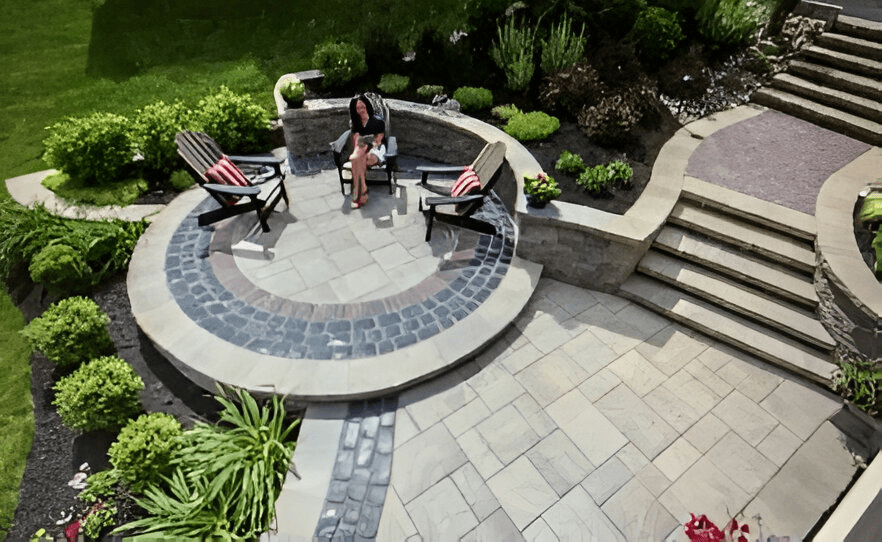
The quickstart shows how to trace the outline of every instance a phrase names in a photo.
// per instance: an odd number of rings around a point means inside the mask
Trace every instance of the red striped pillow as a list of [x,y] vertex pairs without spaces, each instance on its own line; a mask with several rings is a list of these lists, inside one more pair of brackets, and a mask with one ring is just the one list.
[[479,177],[471,166],[466,166],[461,174],[455,182],[451,190],[451,196],[456,197],[466,195],[481,189],[481,185]]
[[247,178],[236,165],[232,163],[226,155],[222,155],[215,164],[206,171],[206,176],[213,181],[220,184],[239,186],[251,186]]

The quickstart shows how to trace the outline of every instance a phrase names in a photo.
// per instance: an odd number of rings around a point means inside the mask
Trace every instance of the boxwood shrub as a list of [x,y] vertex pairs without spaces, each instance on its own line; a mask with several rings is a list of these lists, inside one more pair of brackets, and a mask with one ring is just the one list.
[[143,381],[127,362],[117,356],[104,356],[85,363],[69,375],[61,378],[55,386],[56,396],[53,402],[64,425],[72,429],[84,431],[101,430],[117,430],[126,424],[128,420],[139,413],[142,409],[139,394],[144,388]]
[[193,113],[192,126],[209,134],[226,153],[250,153],[264,150],[269,136],[270,121],[268,111],[247,94],[236,94],[223,85],[218,92],[208,95],[201,99]]
[[46,149],[43,159],[49,166],[63,171],[91,185],[108,183],[126,176],[126,170],[131,166],[134,154],[128,118],[120,115],[103,112],[98,112],[85,117],[68,118],[47,128],[49,135],[43,140]]
[[31,261],[28,270],[33,283],[43,284],[50,294],[61,294],[81,292],[93,283],[92,271],[82,252],[67,244],[60,242],[47,245],[40,250]]
[[364,48],[353,43],[344,42],[336,43],[332,42],[317,45],[313,51],[312,64],[324,74],[323,87],[341,87],[350,81],[367,73],[366,57]]
[[44,353],[49,360],[62,367],[74,366],[104,354],[112,353],[114,346],[108,331],[109,318],[93,300],[83,297],[69,297],[53,304],[38,317],[33,319],[21,332],[31,345]]
[[188,127],[191,114],[190,110],[179,102],[167,104],[162,100],[148,105],[137,111],[132,123],[132,132],[133,144],[142,158],[138,164],[147,178],[152,182],[159,180],[166,180],[178,163],[177,147],[174,138],[177,132]]
[[174,417],[166,413],[154,412],[149,414],[144,414],[126,424],[120,432],[116,440],[110,447],[108,454],[111,463],[119,472],[120,477],[133,491],[141,492],[148,484],[160,482],[162,475],[170,474],[169,462],[174,451],[182,446],[176,437],[182,434],[181,423]]
[[386,94],[394,94],[403,92],[410,86],[410,78],[407,76],[388,73],[382,75],[379,83],[378,84],[378,89]]
[[524,113],[514,115],[509,121],[504,128],[505,132],[520,141],[526,141],[542,139],[546,138],[559,129],[560,125],[559,119],[546,113],[539,111]]
[[491,107],[493,102],[493,97],[492,93],[489,89],[477,87],[466,87],[459,88],[454,91],[453,98],[459,102],[463,111],[478,110],[487,109]]

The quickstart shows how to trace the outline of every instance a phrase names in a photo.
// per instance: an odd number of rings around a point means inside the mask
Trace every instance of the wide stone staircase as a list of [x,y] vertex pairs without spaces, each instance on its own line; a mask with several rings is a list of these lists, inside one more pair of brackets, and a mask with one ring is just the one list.
[[621,295],[720,341],[746,351],[761,359],[826,385],[830,385],[835,343],[816,316],[818,300],[813,283],[814,265],[814,217],[686,176],[680,199],[650,249],[621,288]]
[[751,98],[753,102],[800,118],[873,145],[882,145],[882,23],[839,15],[830,31],[821,34],[814,44],[803,49],[797,59],[792,60],[787,71],[774,76],[770,85],[757,90]]

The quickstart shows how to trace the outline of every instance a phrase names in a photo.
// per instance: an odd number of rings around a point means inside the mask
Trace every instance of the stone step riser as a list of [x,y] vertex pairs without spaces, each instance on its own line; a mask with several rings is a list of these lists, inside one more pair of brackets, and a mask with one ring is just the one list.
[[882,124],[814,102],[805,98],[771,88],[761,88],[754,93],[750,100],[754,103],[777,110],[870,144],[878,146],[882,144]]
[[825,65],[831,66],[845,71],[877,79],[882,79],[882,62],[877,61],[857,56],[839,52],[817,46],[810,46],[802,50],[802,56]]
[[721,342],[734,346],[770,363],[828,386],[831,385],[832,373],[835,368],[831,352],[814,349],[798,344],[770,329],[764,329],[718,307],[711,306],[704,302],[674,289],[660,282],[635,273],[621,287],[620,294],[630,300]]
[[787,272],[778,266],[771,266],[761,259],[752,257],[748,254],[683,230],[669,226],[665,226],[654,241],[652,248],[692,263],[737,283],[762,292],[783,304],[791,305],[805,311],[813,312],[817,309],[819,301],[810,277]]
[[878,61],[882,61],[882,43],[859,38],[842,34],[830,33],[823,33],[818,38],[816,43],[824,48],[848,54]]
[[794,60],[789,64],[788,72],[819,85],[825,86],[878,102],[882,102],[882,85],[878,81],[825,66],[799,60]]
[[777,74],[772,81],[772,86],[776,89],[809,99],[815,102],[829,106],[873,121],[882,123],[882,103],[831,88],[821,86],[789,74]]
[[743,287],[714,272],[700,267],[688,261],[666,255],[660,252],[650,251],[638,265],[637,271],[692,295],[702,300],[765,326],[796,340],[818,349],[832,350],[836,344],[813,314],[774,296]]

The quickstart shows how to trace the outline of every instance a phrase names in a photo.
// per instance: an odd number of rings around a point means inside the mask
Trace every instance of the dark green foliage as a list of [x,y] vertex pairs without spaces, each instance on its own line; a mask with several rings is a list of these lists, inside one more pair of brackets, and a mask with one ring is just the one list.
[[92,271],[84,259],[84,254],[69,245],[60,242],[45,246],[32,259],[28,268],[31,279],[34,283],[42,283],[51,294],[59,294],[81,292],[88,288],[93,282]]
[[133,148],[128,118],[120,115],[100,112],[83,117],[72,117],[54,124],[47,128],[49,134],[44,141],[46,150],[43,159],[50,166],[82,180],[85,184],[95,185],[112,182],[125,176],[125,169],[132,164]]
[[218,92],[204,97],[193,112],[193,126],[211,136],[226,153],[249,153],[263,151],[269,134],[270,123],[268,110],[259,105],[250,95],[236,94],[223,85]]
[[685,36],[675,14],[661,7],[647,7],[639,16],[632,29],[632,33],[637,44],[637,55],[646,62],[657,62],[666,60],[682,41]]
[[136,111],[132,125],[132,137],[135,148],[142,157],[138,164],[145,176],[155,184],[158,181],[167,179],[178,163],[177,148],[174,139],[176,133],[188,127],[191,112],[181,103],[177,102],[169,104],[159,100]]
[[491,91],[485,88],[471,87],[461,87],[454,90],[453,98],[459,102],[463,111],[473,111],[487,109],[491,107],[493,102],[493,96]]
[[108,331],[109,318],[93,300],[83,297],[70,297],[53,304],[38,317],[33,319],[21,332],[31,345],[42,352],[52,362],[63,367],[72,367],[113,351],[114,346]]
[[141,410],[139,393],[144,387],[144,383],[127,362],[116,356],[104,356],[85,363],[69,375],[61,378],[55,386],[56,396],[53,402],[63,423],[71,429],[86,431],[103,429],[116,431]]
[[108,454],[111,463],[127,486],[137,492],[141,492],[148,484],[159,483],[161,475],[170,474],[168,467],[173,453],[181,445],[177,438],[182,433],[181,424],[171,415],[158,412],[144,414],[126,424],[120,432],[115,442],[111,445]]
[[92,504],[102,501],[113,501],[115,498],[117,485],[121,482],[120,473],[117,469],[109,469],[102,471],[96,472],[87,478],[87,487],[77,495],[78,499],[85,503]]
[[834,389],[860,409],[872,415],[877,414],[882,403],[882,370],[874,362],[864,359],[855,358],[840,360],[839,369],[834,377],[833,383]]
[[289,437],[300,420],[286,423],[284,404],[275,396],[269,405],[261,407],[247,392],[240,391],[236,393],[236,403],[223,397],[217,398],[224,408],[220,416],[222,425],[213,426],[199,423],[181,436],[182,447],[173,452],[171,463],[175,470],[163,483],[149,486],[138,503],[148,513],[146,517],[125,525],[117,530],[162,534],[169,537],[186,536],[201,539],[257,538],[271,527],[275,514],[275,504],[291,462],[294,446]]
[[439,85],[422,85],[416,91],[419,96],[426,99],[430,100],[436,96],[442,94],[444,90],[443,86]]
[[0,273],[8,277],[12,270],[21,265],[30,266],[31,262],[43,248],[55,244],[67,245],[79,251],[91,270],[91,280],[88,286],[93,286],[109,276],[126,269],[134,247],[147,226],[147,221],[130,222],[118,220],[89,221],[64,219],[50,212],[40,204],[31,209],[21,206],[10,199],[0,200]]
[[542,139],[546,138],[559,129],[560,125],[559,119],[546,113],[539,111],[524,113],[513,116],[504,128],[505,132],[520,141],[526,141]]
[[577,180],[578,184],[594,194],[604,194],[609,192],[613,187],[630,188],[630,180],[633,174],[632,168],[627,164],[620,160],[616,160],[605,165],[599,164],[589,168],[585,168],[579,176]]
[[333,42],[316,45],[312,59],[313,66],[324,73],[323,86],[329,88],[339,87],[367,73],[367,65],[364,47],[350,42]]
[[385,94],[396,94],[404,92],[410,86],[410,78],[407,76],[388,73],[382,75],[381,79],[377,86],[378,89]]

